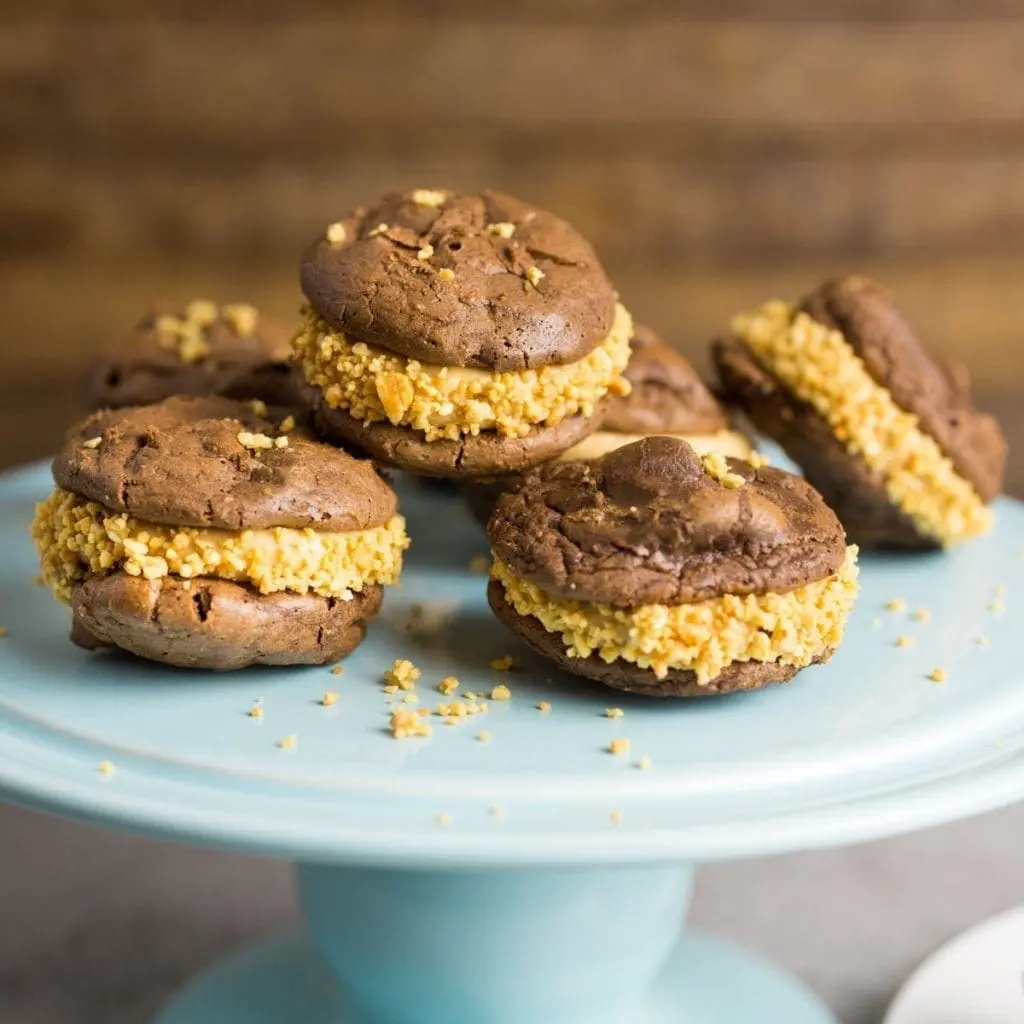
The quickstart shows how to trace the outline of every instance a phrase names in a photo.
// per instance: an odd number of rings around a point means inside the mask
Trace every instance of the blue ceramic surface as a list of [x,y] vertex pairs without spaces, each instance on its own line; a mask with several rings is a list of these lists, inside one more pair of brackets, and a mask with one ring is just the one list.
[[[22,802],[136,830],[269,852],[300,860],[404,866],[505,866],[705,860],[851,841],[942,821],[1012,801],[1024,793],[1024,761],[1016,758],[1024,723],[1024,689],[1019,654],[1024,615],[1024,508],[1010,500],[999,502],[997,530],[956,553],[864,558],[862,592],[843,647],[828,665],[804,671],[793,683],[749,695],[695,702],[668,702],[628,697],[561,674],[520,646],[487,611],[484,576],[469,571],[470,557],[486,552],[486,541],[455,498],[404,485],[402,496],[414,543],[401,588],[389,590],[382,615],[339,678],[325,668],[253,670],[222,676],[166,669],[126,657],[86,654],[67,642],[68,611],[31,582],[37,567],[26,529],[35,502],[50,489],[47,469],[37,466],[6,476],[0,486],[0,622],[9,632],[0,643],[0,789]],[[392,703],[382,691],[381,673],[398,657],[409,657],[422,671],[418,694],[429,707],[444,699],[433,685],[454,673],[466,688],[483,694],[504,681],[514,696],[454,728],[435,722],[432,739],[395,741],[386,730]],[[427,608],[437,630],[426,634],[414,627],[417,604]],[[507,652],[517,658],[517,670],[499,674],[488,663]],[[617,736],[631,740],[630,756],[612,757],[606,747]],[[936,665],[947,669],[948,681],[938,686],[926,677]],[[342,694],[333,708],[317,703],[327,688]],[[913,649],[894,646],[901,633],[918,638]],[[884,604],[903,597],[907,611],[886,612]],[[101,759],[117,766],[112,778],[97,772]],[[260,720],[247,716],[257,698],[265,710]],[[920,605],[931,611],[927,623],[911,617]],[[605,718],[608,706],[622,707],[624,718]],[[634,766],[641,755],[653,760],[648,772]],[[286,735],[296,737],[293,750],[277,746]],[[553,705],[546,715],[535,709],[541,699]]]

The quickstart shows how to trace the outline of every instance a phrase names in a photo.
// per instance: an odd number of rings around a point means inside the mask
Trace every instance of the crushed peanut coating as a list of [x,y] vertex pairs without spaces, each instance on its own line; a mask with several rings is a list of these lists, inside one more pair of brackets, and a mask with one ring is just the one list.
[[451,268],[443,267],[438,272],[439,279],[448,282],[455,280],[455,272]]
[[242,303],[224,305],[221,309],[221,316],[239,337],[248,337],[254,334],[258,321],[258,311],[253,305]]
[[411,199],[415,204],[427,207],[439,207],[443,205],[447,197],[447,193],[443,190],[427,189],[415,189],[411,195]]
[[270,449],[274,447],[274,439],[262,433],[255,433],[247,431],[240,431],[237,435],[238,442],[244,447],[254,451]]
[[331,532],[280,527],[235,532],[209,528],[177,527],[148,523],[58,488],[38,506],[32,528],[46,583],[62,601],[70,601],[72,586],[88,577],[118,570],[152,579],[172,575],[183,578],[210,577],[250,584],[262,594],[286,591],[317,594],[346,600],[369,585],[397,583],[401,569],[402,554],[409,544],[402,516],[395,516],[384,526],[362,531]]
[[744,477],[732,471],[725,456],[719,452],[709,452],[701,457],[701,463],[705,474],[716,480],[726,488],[735,489],[743,486],[745,482]]
[[569,656],[585,658],[595,653],[608,664],[620,658],[652,671],[657,678],[664,678],[670,669],[694,671],[698,685],[706,685],[734,662],[757,661],[806,666],[820,653],[839,644],[857,591],[857,548],[850,546],[844,564],[837,573],[784,594],[727,595],[699,603],[670,606],[655,604],[623,609],[603,604],[551,598],[533,583],[517,578],[504,563],[496,562],[491,575],[503,585],[507,599],[518,614],[534,616],[548,632],[560,634]]
[[414,689],[416,681],[420,678],[421,672],[409,659],[396,659],[391,667],[383,674],[386,684],[395,686],[403,690],[410,690]]
[[546,276],[542,270],[536,266],[531,266],[527,268],[526,275],[527,279],[531,285],[535,288],[539,287],[540,282]]
[[154,323],[157,340],[161,347],[177,351],[178,356],[184,363],[196,363],[208,356],[210,349],[204,332],[220,318],[240,337],[251,336],[255,331],[258,320],[258,312],[253,306],[246,304],[228,304],[222,307],[208,300],[196,299],[186,306],[184,316],[162,315],[157,317]]
[[102,436],[97,436],[87,440],[82,443],[82,447],[89,449],[97,449],[102,443]]
[[538,425],[553,426],[574,415],[592,416],[598,402],[607,394],[628,395],[631,385],[621,375],[629,359],[632,320],[620,304],[608,339],[578,362],[496,373],[474,368],[437,366],[408,359],[362,342],[351,342],[309,309],[292,344],[308,383],[321,390],[328,406],[343,409],[365,424],[386,421],[422,432],[428,442],[445,438],[454,440],[492,429],[504,437],[524,437]]
[[883,475],[888,498],[925,534],[947,547],[989,530],[993,516],[968,480],[960,475],[935,440],[919,428],[917,416],[900,408],[887,389],[875,381],[841,333],[821,324],[784,302],[773,301],[733,319],[732,330],[743,340],[759,363],[786,385],[797,398],[811,405],[829,424],[835,436],[872,469]]

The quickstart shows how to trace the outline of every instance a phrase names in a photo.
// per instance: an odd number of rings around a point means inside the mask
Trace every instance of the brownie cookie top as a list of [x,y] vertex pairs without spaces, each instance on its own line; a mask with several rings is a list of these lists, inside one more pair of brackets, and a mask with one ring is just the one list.
[[779,470],[709,455],[702,461],[685,441],[667,437],[651,437],[615,450],[597,461],[550,464],[528,475],[519,489],[501,497],[488,528],[494,555],[517,576],[535,584],[551,596],[628,607],[658,603],[671,605],[698,602],[727,594],[784,593],[836,573],[847,559],[844,533],[836,517],[813,488],[803,480]]
[[456,367],[476,367],[500,372],[577,361],[605,340],[613,321],[616,295],[590,244],[564,220],[517,199],[490,190],[471,196],[438,190],[420,189],[386,195],[370,209],[360,208],[334,225],[303,254],[301,286],[312,307],[329,325],[351,337],[419,361]]
[[303,430],[283,433],[290,425],[287,409],[265,411],[258,402],[246,403],[218,397],[175,397],[155,405],[94,413],[73,429],[54,460],[53,473],[57,486],[116,510],[153,523],[237,530],[280,526],[342,532],[363,530],[384,525],[397,513],[397,497],[371,464],[314,439]]
[[289,332],[281,325],[262,319],[255,308],[246,304],[217,305],[202,299],[189,304],[180,315],[155,310],[146,314],[128,335],[99,355],[90,368],[86,384],[89,408],[112,408],[153,403],[174,395],[222,395],[235,398],[256,398],[275,403],[294,402],[293,369],[290,360]]
[[858,275],[827,281],[803,300],[799,309],[816,321],[838,331],[863,362],[871,378],[889,391],[897,405],[918,417],[920,428],[937,442],[961,475],[970,481],[984,501],[990,501],[1000,492],[1006,453],[1006,443],[995,419],[974,409],[969,392],[969,379],[961,367],[957,370],[933,357],[897,308],[891,295],[877,283]]
[[632,354],[624,374],[633,386],[629,396],[609,398],[605,404],[604,429],[618,433],[647,434],[659,432],[670,433],[710,434],[729,427],[729,421],[724,411],[686,358],[661,342],[652,329],[637,325],[631,343]]

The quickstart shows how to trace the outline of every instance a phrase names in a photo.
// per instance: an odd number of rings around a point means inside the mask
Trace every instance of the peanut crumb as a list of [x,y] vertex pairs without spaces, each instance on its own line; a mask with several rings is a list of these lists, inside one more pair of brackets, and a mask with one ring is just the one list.
[[279,428],[283,433],[288,433],[295,429],[296,423],[295,417],[292,415],[288,415],[281,422]]
[[428,737],[432,735],[432,727],[416,712],[403,707],[397,707],[390,716],[390,726],[393,738],[400,740],[417,737]]
[[491,736],[490,732],[485,730],[477,734],[476,738],[479,742],[486,743],[490,742]]
[[502,672],[510,670],[514,664],[514,658],[510,655],[506,655],[499,658],[491,659],[490,666],[493,670]]
[[497,701],[508,701],[511,697],[511,692],[507,686],[500,684],[493,688],[490,695],[492,700]]
[[540,701],[536,706],[537,710],[543,713],[547,713],[551,711],[552,706],[550,702],[546,701]]
[[443,678],[437,686],[437,690],[446,696],[451,696],[457,689],[459,685],[458,679],[453,676]]
[[526,276],[528,281],[534,288],[538,288],[540,282],[546,276],[540,268],[534,265],[532,265],[526,269]]
[[396,659],[392,666],[384,674],[385,683],[404,690],[410,690],[414,688],[416,681],[420,678],[421,672],[412,662],[406,659]]
[[979,646],[988,646],[990,642],[990,638],[986,635],[979,635],[975,640],[975,644]]
[[641,770],[650,770],[652,766],[652,760],[649,756],[645,755],[639,758],[637,762],[637,768]]
[[221,310],[222,317],[232,329],[239,338],[251,337],[255,332],[259,314],[254,306],[244,303],[236,303],[223,306]]
[[411,194],[412,201],[417,205],[429,207],[439,207],[443,205],[447,197],[446,192],[442,190],[430,189],[414,189]]
[[336,676],[340,676],[343,672],[343,667],[340,665],[334,665],[330,670],[331,674]]
[[441,812],[436,815],[435,820],[436,824],[441,827],[449,827],[453,822],[453,818],[451,814],[447,812]]
[[203,327],[207,327],[213,324],[218,318],[219,312],[216,303],[203,299],[197,299],[188,303],[185,308],[185,318],[187,322]]
[[475,555],[470,559],[469,566],[470,571],[477,574],[485,574],[489,571],[490,559],[484,555]]
[[417,253],[417,258],[422,261],[427,261],[434,255],[434,247],[430,244],[426,244],[419,249]]
[[286,436],[279,436],[274,439],[274,446],[279,449],[287,448],[289,444],[289,438]]
[[237,435],[238,442],[245,448],[255,451],[274,448],[274,440],[265,434],[246,431],[240,431]]
[[890,599],[885,605],[884,609],[889,612],[899,613],[906,610],[906,600],[900,597]]
[[610,813],[609,818],[610,822],[614,825],[619,825],[622,820],[622,813],[619,809],[615,809]]
[[466,691],[462,696],[467,700],[475,701],[477,698],[477,694],[472,691]]
[[403,699],[403,703],[408,704],[416,704],[419,702],[419,698],[416,693],[412,692],[404,695]]
[[263,400],[256,398],[249,400],[249,407],[254,414],[261,417],[266,417],[268,414],[268,408],[266,404]]
[[770,465],[770,461],[768,457],[761,453],[753,450],[745,459],[750,466],[756,470],[764,467]]
[[347,232],[344,224],[340,222],[335,222],[328,225],[325,233],[327,241],[334,245],[339,245],[345,242],[347,237]]
[[98,770],[101,775],[108,778],[113,776],[116,771],[115,765],[110,760],[102,760],[98,766]]
[[617,738],[612,740],[609,746],[609,752],[614,755],[618,756],[627,753],[630,748],[630,740],[623,738]]
[[368,237],[372,238],[385,233],[389,230],[388,224],[382,222],[368,232]]
[[621,708],[613,707],[605,709],[605,717],[612,719],[622,718],[624,716],[624,712]]
[[744,486],[745,478],[741,475],[732,471],[729,466],[727,458],[719,452],[711,452],[701,457],[702,466],[705,473],[729,489],[734,489]]
[[255,719],[261,719],[264,714],[264,709],[262,705],[256,702],[252,707],[248,713],[248,716]]
[[485,228],[485,233],[496,235],[507,240],[512,237],[516,229],[516,224],[509,222],[498,222],[487,225]]
[[81,447],[88,449],[96,449],[102,444],[102,436],[97,436],[86,440]]
[[396,684],[388,684],[383,687],[383,692],[387,694],[393,694],[398,692],[399,688]]
[[324,693],[320,702],[323,707],[330,707],[337,703],[340,698],[339,692],[331,690],[329,690]]
[[916,645],[916,637],[904,634],[897,637],[895,645],[900,648],[909,648]]
[[453,281],[455,278],[455,274],[453,270],[449,268],[441,268],[438,272],[439,279],[446,281]]
[[294,749],[297,743],[297,734],[288,734],[279,741],[277,745],[281,750],[290,750]]
[[922,606],[916,610],[913,617],[916,621],[923,622],[929,621],[930,617],[930,611],[928,607]]
[[928,678],[932,681],[937,683],[941,683],[946,681],[948,677],[947,671],[941,667],[937,667],[929,674]]

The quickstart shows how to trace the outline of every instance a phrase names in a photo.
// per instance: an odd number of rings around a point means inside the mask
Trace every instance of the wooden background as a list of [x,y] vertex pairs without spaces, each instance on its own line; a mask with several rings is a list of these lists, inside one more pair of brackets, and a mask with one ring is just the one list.
[[[392,186],[499,187],[560,212],[592,238],[630,308],[704,365],[705,340],[737,310],[772,295],[795,297],[827,275],[854,268],[890,284],[935,347],[970,363],[980,397],[1024,440],[1024,344],[1024,5],[1017,0],[774,0],[661,0],[519,0],[514,4],[444,0],[216,4],[198,0],[83,3],[39,0],[0,6],[0,408],[5,464],[49,449],[74,409],[76,382],[90,351],[129,325],[152,297],[247,299],[284,318],[296,315],[296,257],[308,240],[346,208]],[[1024,491],[1024,454],[1011,464],[1012,487]]]

